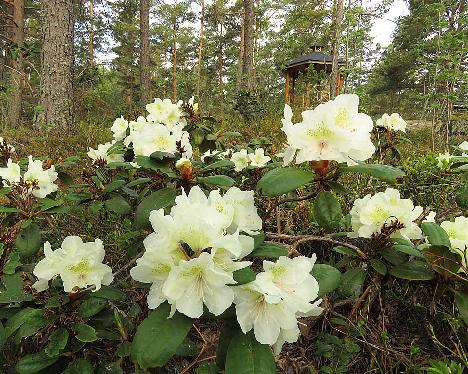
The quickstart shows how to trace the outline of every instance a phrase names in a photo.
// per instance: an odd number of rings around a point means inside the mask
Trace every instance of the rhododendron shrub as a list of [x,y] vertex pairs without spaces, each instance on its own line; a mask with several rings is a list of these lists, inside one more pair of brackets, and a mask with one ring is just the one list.
[[[453,292],[460,315],[465,316],[468,237],[468,217],[458,214],[449,219],[428,207],[416,205],[413,197],[397,187],[406,176],[400,168],[383,164],[383,135],[390,146],[406,129],[406,122],[397,114],[385,115],[374,124],[372,118],[359,110],[359,96],[346,94],[301,113],[301,120],[295,123],[292,107],[285,106],[282,128],[288,141],[283,152],[278,153],[264,140],[241,143],[236,133],[213,129],[213,118],[204,116],[194,100],[174,102],[158,98],[146,106],[146,112],[135,118],[118,117],[111,126],[112,139],[87,150],[87,159],[44,160],[34,155],[20,160],[7,139],[0,138],[0,218],[0,264],[3,271],[0,281],[0,349],[7,346],[12,355],[9,359],[18,373],[77,371],[82,372],[139,372],[171,365],[192,346],[194,360],[179,371],[202,370],[208,365],[212,372],[241,373],[275,373],[287,344],[297,344],[338,304],[365,298],[364,286],[377,293],[384,277],[411,281],[427,281],[438,277],[451,284],[446,293]],[[449,154],[438,157],[444,173],[458,173],[466,178],[468,148],[464,142]],[[357,175],[370,186],[378,180],[378,187],[360,192],[347,211],[344,202],[350,201],[345,180]],[[282,216],[286,208],[304,207],[309,213],[299,227],[285,227]],[[118,222],[117,244],[97,229]],[[468,183],[455,197],[459,208],[468,209]],[[217,358],[202,356],[210,340],[217,342]],[[90,221],[87,230],[74,223],[80,213]],[[66,223],[66,230],[55,230],[58,213]],[[75,175],[68,169],[78,162],[83,174]],[[341,261],[330,260],[329,252],[342,256]],[[312,245],[305,250],[303,244],[320,241],[321,247]]]

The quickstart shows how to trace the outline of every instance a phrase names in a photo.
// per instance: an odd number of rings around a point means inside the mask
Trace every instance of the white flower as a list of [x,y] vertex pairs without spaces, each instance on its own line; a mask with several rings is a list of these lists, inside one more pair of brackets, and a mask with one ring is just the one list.
[[33,273],[39,280],[33,285],[39,292],[48,288],[47,282],[56,276],[60,276],[63,282],[64,292],[71,292],[75,287],[82,288],[89,286],[94,285],[96,290],[101,289],[101,284],[108,285],[113,281],[112,269],[108,266],[102,263],[105,253],[102,241],[97,239],[93,242],[84,243],[80,237],[74,236],[68,236],[63,241],[61,247],[54,251],[52,251],[49,241],[44,244],[44,250],[45,258],[40,261],[34,268]]
[[53,165],[49,169],[43,170],[42,167],[42,161],[38,160],[33,160],[32,156],[29,156],[29,160],[28,169],[24,175],[24,180],[28,182],[33,182],[37,183],[38,189],[34,189],[32,192],[33,195],[38,198],[44,198],[49,194],[53,192],[57,191],[58,186],[52,182],[57,180],[58,176]]
[[292,330],[297,328],[297,321],[295,311],[291,310],[278,294],[270,295],[264,291],[257,281],[255,281],[241,286],[235,287],[235,299],[237,320],[244,334],[253,329],[256,340],[261,343],[272,345],[277,342],[282,330]]
[[468,151],[468,141],[465,141],[463,142],[458,146],[460,150],[461,149],[463,151]]
[[436,159],[438,162],[437,166],[442,169],[448,169],[452,162],[452,157],[449,152],[446,152],[442,154],[440,152],[439,154],[436,158]]
[[232,153],[231,160],[235,165],[235,166],[234,170],[238,172],[239,172],[247,168],[250,162],[250,159],[247,153],[247,150],[243,149],[240,151]]
[[328,160],[334,160],[338,162],[346,162],[351,165],[359,161],[363,161],[371,157],[375,150],[370,134],[373,126],[372,119],[365,114],[358,112],[359,99],[357,95],[338,95],[334,100],[318,106],[313,110],[302,111],[302,123],[292,124],[292,111],[287,105],[285,109],[285,117],[282,121],[283,125],[282,129],[287,136],[288,146],[284,154],[284,163],[289,164],[296,155],[296,164],[309,161]]
[[441,223],[441,226],[446,232],[449,237],[451,245],[451,249],[454,253],[458,253],[462,259],[462,264],[466,270],[468,263],[468,217],[460,216],[456,217],[454,221],[445,221]]
[[173,135],[167,127],[158,123],[149,123],[137,134],[133,134],[132,137],[133,149],[136,156],[148,156],[157,151],[171,153],[175,153],[177,150],[176,140],[177,141],[177,136]]
[[122,117],[116,119],[113,124],[111,128],[111,130],[113,133],[114,139],[117,141],[124,139],[126,136],[127,128],[128,130],[129,125],[128,121],[123,118],[123,116],[120,116]]
[[147,120],[151,122],[163,124],[167,126],[171,130],[175,126],[180,123],[185,124],[185,119],[182,118],[183,114],[182,110],[180,108],[181,102],[175,103],[174,105],[170,99],[166,99],[162,100],[160,98],[156,98],[154,102],[146,105],[146,109],[149,113]]
[[11,159],[8,159],[6,168],[0,168],[0,179],[2,179],[8,184],[6,185],[10,185],[14,183],[18,183],[21,179],[20,168],[19,164],[15,163],[13,163]]
[[251,167],[252,166],[260,168],[264,167],[271,159],[269,156],[265,156],[264,153],[264,149],[262,148],[257,148],[254,153],[247,154],[250,160]]
[[315,305],[310,303],[317,298],[319,290],[319,285],[315,278],[310,274],[316,259],[315,253],[311,258],[301,256],[291,259],[287,257],[283,256],[278,259],[276,263],[265,261],[263,263],[264,272],[257,274],[257,282],[264,291],[270,294],[279,295],[288,306],[288,308],[304,315],[311,313],[311,315],[318,315],[322,312],[321,308],[317,309]]
[[211,254],[204,252],[199,257],[186,261],[181,261],[180,264],[171,271],[162,289],[163,294],[173,303],[178,311],[192,318],[199,318],[203,313],[203,304],[205,304],[210,312],[216,315],[223,313],[232,303],[234,299],[234,291],[227,285],[236,283],[230,274],[215,266]]
[[427,214],[426,218],[421,222],[430,222],[434,223],[435,222],[436,212],[432,211],[431,211]]
[[262,228],[262,221],[259,215],[258,215],[254,200],[254,191],[243,191],[236,187],[232,187],[224,194],[223,199],[229,203],[234,208],[234,214],[230,228],[230,232],[238,231],[243,231],[249,234],[254,234]]
[[414,221],[422,214],[423,208],[419,206],[415,207],[410,199],[401,199],[398,190],[391,188],[387,188],[385,192],[380,192],[373,195],[368,194],[363,199],[356,199],[350,213],[353,232],[347,235],[351,237],[357,237],[370,238],[371,236],[380,232],[384,225],[389,226],[397,221],[404,226],[393,233],[390,237],[402,237],[409,240],[414,239],[419,239],[423,236],[420,229]]
[[114,141],[105,143],[103,144],[99,144],[96,149],[89,147],[87,154],[93,161],[100,159],[104,160],[108,163],[115,162],[124,162],[124,156],[119,153],[115,153],[108,155],[108,151],[115,143],[115,139]]
[[407,123],[405,122],[401,116],[397,113],[393,113],[389,116],[386,112],[381,118],[376,121],[376,126],[386,128],[387,130],[398,131],[406,132]]

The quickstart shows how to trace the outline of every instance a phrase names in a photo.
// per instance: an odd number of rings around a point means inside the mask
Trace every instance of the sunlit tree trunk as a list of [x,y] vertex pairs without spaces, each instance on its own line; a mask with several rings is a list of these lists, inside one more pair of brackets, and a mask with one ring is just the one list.
[[244,39],[245,35],[245,31],[244,27],[245,23],[244,18],[245,20],[245,10],[246,9],[242,8],[242,17],[240,33],[240,40],[239,49],[238,64],[237,75],[236,90],[238,94],[241,90],[243,78],[244,56],[244,50],[245,44]]
[[43,42],[41,59],[42,63],[41,86],[41,98],[42,112],[39,118],[39,122],[66,130],[71,130],[73,125],[72,94],[73,36],[73,20],[72,15],[73,7],[72,0],[42,0],[43,14]]
[[94,19],[94,13],[93,15],[94,10],[93,5],[93,0],[90,0],[89,3],[89,62],[92,67],[94,64],[94,27],[93,23]]
[[176,22],[175,20],[173,24],[172,47],[172,100],[175,102],[177,99],[177,38],[176,40],[177,26]]
[[140,0],[140,73],[141,105],[144,106],[151,101],[151,90],[150,67],[150,53],[149,30],[149,9],[150,7],[149,0]]
[[244,41],[243,76],[242,85],[244,90],[251,91],[254,86],[254,76],[253,72],[254,68],[254,52],[255,30],[254,0],[244,0],[243,4],[244,6]]
[[205,5],[204,0],[200,0],[201,9],[200,18],[200,31],[199,42],[198,57],[197,78],[196,93],[196,97],[199,98],[200,96],[201,77],[202,65],[203,48],[204,28],[204,11]]
[[12,92],[9,98],[8,109],[8,118],[9,126],[16,127],[20,121],[22,102],[22,92],[24,84],[23,53],[22,49],[24,41],[24,0],[15,0],[13,4],[13,21],[11,29],[11,40],[15,47],[15,53],[11,63],[10,75]]
[[332,63],[332,68],[330,82],[330,96],[333,100],[337,93],[338,81],[338,68],[339,50],[340,40],[342,32],[342,26],[344,11],[344,7],[343,0],[334,0],[334,20],[333,24],[335,29],[334,32],[333,48]]

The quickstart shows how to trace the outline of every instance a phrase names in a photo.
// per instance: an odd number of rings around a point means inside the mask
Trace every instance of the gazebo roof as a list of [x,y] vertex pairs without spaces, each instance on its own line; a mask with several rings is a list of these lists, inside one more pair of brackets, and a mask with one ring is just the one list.
[[[314,51],[295,58],[287,62],[285,68],[287,69],[295,67],[302,65],[317,64],[332,65],[332,56],[327,53],[316,51]],[[344,65],[344,60],[339,58],[338,65]]]

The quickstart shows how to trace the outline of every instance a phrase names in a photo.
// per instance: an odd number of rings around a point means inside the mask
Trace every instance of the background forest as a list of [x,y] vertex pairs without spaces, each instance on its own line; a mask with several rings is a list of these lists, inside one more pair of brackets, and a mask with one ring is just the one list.
[[[134,117],[144,105],[155,97],[170,97],[174,100],[187,99],[194,96],[206,113],[236,121],[240,118],[267,117],[282,111],[284,100],[284,83],[283,70],[287,61],[308,52],[313,45],[323,45],[326,51],[336,50],[344,63],[341,69],[345,77],[342,92],[359,94],[366,110],[372,114],[391,113],[396,107],[405,118],[450,123],[453,119],[453,108],[466,100],[466,5],[464,0],[408,0],[409,14],[398,19],[393,42],[387,49],[375,44],[370,34],[372,24],[387,12],[392,0],[369,1],[355,0],[246,0],[242,1],[134,0],[23,0],[7,1],[1,3],[0,44],[0,123],[7,128],[43,122],[51,124],[93,123],[107,125],[117,116]],[[60,74],[59,82],[41,81],[41,74],[52,65],[45,60],[54,58],[54,45],[43,45],[43,34],[50,24],[61,38],[54,41],[64,46],[68,66]],[[74,103],[59,115],[41,116],[49,105],[44,102],[58,86],[69,87],[62,90],[67,103]]]

